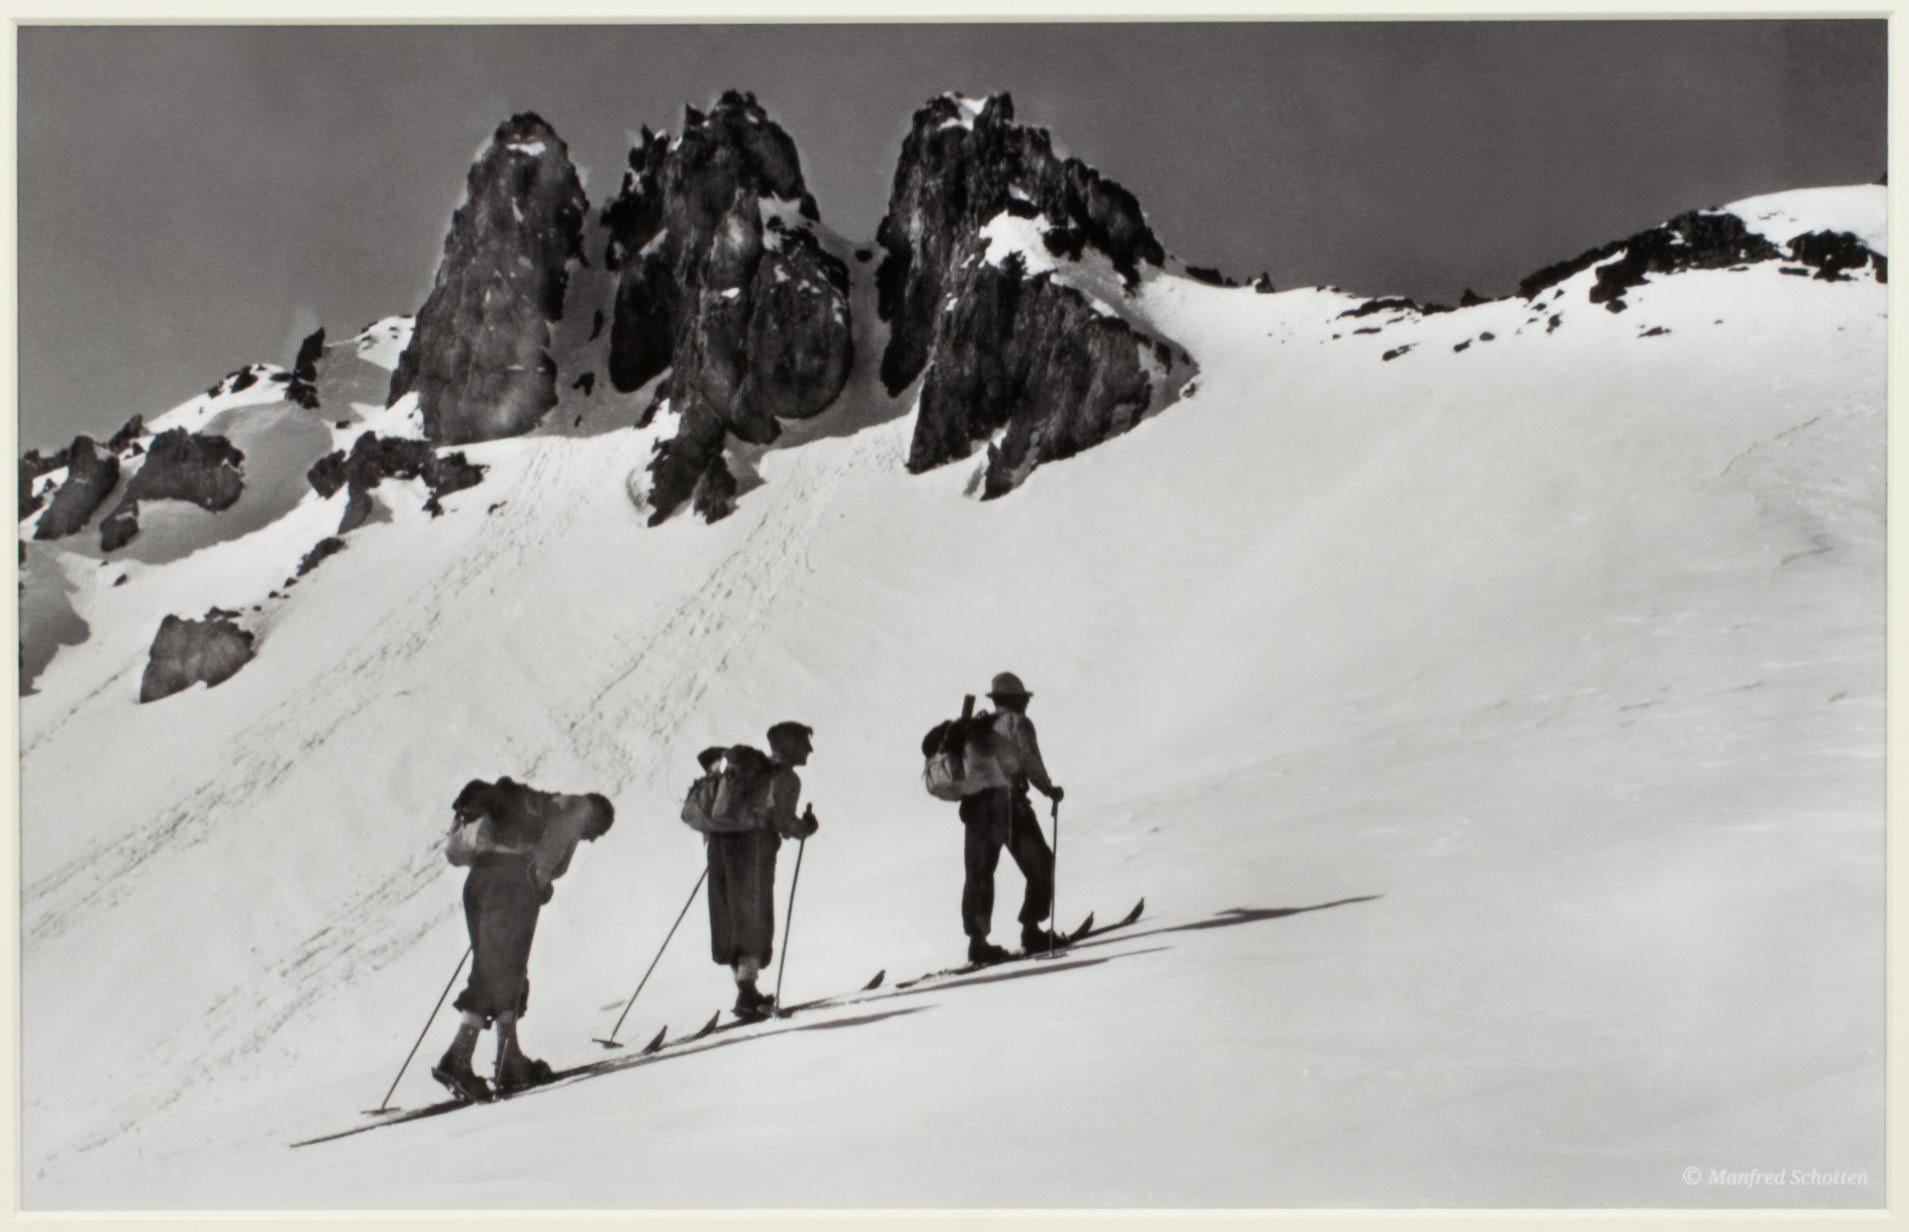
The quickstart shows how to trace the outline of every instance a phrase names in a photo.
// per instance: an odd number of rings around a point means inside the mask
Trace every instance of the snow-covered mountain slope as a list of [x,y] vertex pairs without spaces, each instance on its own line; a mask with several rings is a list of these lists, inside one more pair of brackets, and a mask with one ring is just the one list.
[[[628,430],[648,391],[612,404],[574,389],[531,436],[462,447],[488,473],[428,516],[421,483],[386,480],[380,514],[292,590],[277,589],[340,513],[310,490],[267,522],[157,561],[99,567],[91,535],[29,546],[27,577],[57,572],[86,640],[59,647],[22,703],[23,1197],[26,1207],[986,1207],[1879,1205],[1882,1168],[1884,286],[1786,276],[1775,262],[1650,278],[1617,314],[1586,300],[1592,269],[1543,294],[1424,317],[1313,289],[1263,295],[1150,271],[1121,311],[1188,348],[1200,374],[1175,405],[993,502],[973,499],[982,458],[909,476],[910,399],[881,392],[871,278],[856,269],[856,366],[842,404],[733,460],[746,483],[732,517],[646,527],[630,493],[665,422]],[[457,873],[436,849],[461,784],[498,775],[614,799],[617,827],[579,855],[538,924],[526,1047],[559,1063],[590,1059],[696,882],[703,852],[676,815],[699,751],[795,718],[817,728],[805,789],[824,826],[803,858],[783,993],[791,1002],[960,960],[961,827],[919,784],[919,735],[1004,668],[1027,679],[1049,766],[1069,791],[1060,819],[1060,922],[1148,900],[1145,920],[1064,962],[755,1028],[568,1088],[294,1151],[288,1142],[350,1125],[384,1093],[466,944]],[[158,620],[216,605],[244,612],[259,655],[230,681],[139,706],[139,676]],[[734,995],[697,901],[637,1004],[623,1038],[687,1033]],[[1880,187],[1761,198],[1760,228],[1859,229],[1880,249]],[[1780,1166],[1867,1176],[1864,1182],[1777,1189],[1685,1182],[1684,1170]],[[440,1015],[394,1097],[408,1106],[437,1098],[426,1071],[451,1032]],[[398,435],[407,407],[349,413],[320,387],[340,447],[371,417]],[[995,938],[1012,942],[1021,881],[1002,861]],[[358,338],[334,347],[320,377],[354,381]],[[785,846],[777,907],[785,910],[796,850]]]

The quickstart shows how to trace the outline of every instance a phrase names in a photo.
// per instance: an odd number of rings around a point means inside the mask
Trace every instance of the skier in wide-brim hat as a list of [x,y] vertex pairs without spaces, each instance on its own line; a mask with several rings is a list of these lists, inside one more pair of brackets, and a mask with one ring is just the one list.
[[959,813],[965,827],[962,915],[970,962],[996,962],[1008,957],[1006,950],[989,942],[995,893],[994,876],[1004,846],[1025,878],[1026,886],[1019,916],[1023,951],[1045,950],[1063,943],[1041,924],[1052,908],[1054,858],[1028,796],[1030,783],[1058,805],[1065,791],[1051,781],[1042,757],[1034,725],[1025,713],[1032,694],[1013,672],[995,674],[988,695],[996,709],[992,724],[994,752],[1008,784],[963,797]]

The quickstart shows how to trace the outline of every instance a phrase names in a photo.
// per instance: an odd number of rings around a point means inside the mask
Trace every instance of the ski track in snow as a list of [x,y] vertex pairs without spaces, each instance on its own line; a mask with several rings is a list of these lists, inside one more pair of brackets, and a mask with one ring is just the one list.
[[[26,888],[27,940],[38,945],[57,939],[75,922],[110,910],[148,877],[164,877],[167,860],[181,860],[223,826],[256,817],[314,751],[384,698],[385,669],[413,658],[473,592],[492,580],[507,579],[528,559],[570,530],[581,508],[552,477],[564,450],[555,439],[541,444],[509,496],[511,517],[493,518],[403,612],[404,623],[321,678],[333,687],[288,700],[247,732],[231,753],[231,773],[164,806],[153,822],[116,841],[88,849]],[[572,754],[619,792],[635,774],[631,767],[649,767],[738,647],[750,644],[786,579],[806,566],[806,544],[830,508],[829,495],[874,449],[859,441],[827,468],[811,461],[817,450],[790,450],[780,499],[755,502],[762,511],[729,553],[626,658],[599,692],[557,718],[567,740],[524,752],[530,780],[553,755]],[[239,980],[206,1007],[205,1020],[225,1030],[174,1035],[159,1051],[152,1073],[187,1076],[140,1099],[122,1121],[46,1156],[51,1161],[104,1146],[175,1103],[193,1086],[191,1075],[227,1071],[261,1054],[281,1028],[336,988],[344,970],[359,977],[380,970],[444,926],[436,911],[394,936],[390,924],[413,899],[441,884],[442,859],[436,838],[419,846],[404,866],[341,906],[337,923],[320,928],[269,968],[268,977]]]
[[[725,671],[736,648],[750,644],[789,577],[806,568],[808,543],[831,507],[829,498],[847,474],[872,452],[865,441],[845,450],[843,460],[816,475],[815,450],[790,450],[787,472],[778,475],[778,498],[758,501],[762,511],[737,544],[620,665],[615,665],[602,689],[559,719],[570,740],[567,748],[613,785],[613,796],[635,777],[630,767],[656,761],[654,749],[667,746],[701,701],[711,681]],[[549,745],[531,758],[528,773],[533,774],[556,749]]]

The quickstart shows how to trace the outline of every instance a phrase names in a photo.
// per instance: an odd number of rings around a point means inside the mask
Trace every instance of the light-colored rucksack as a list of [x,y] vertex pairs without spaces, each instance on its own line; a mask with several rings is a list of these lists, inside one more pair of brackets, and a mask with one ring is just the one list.
[[708,749],[698,757],[706,772],[689,787],[680,818],[692,828],[704,833],[729,833],[761,829],[767,814],[767,796],[774,765],[768,755],[747,745]]
[[998,738],[993,726],[995,716],[987,712],[973,714],[974,696],[964,697],[962,717],[940,723],[925,735],[922,744],[924,757],[923,784],[929,794],[940,800],[955,802],[982,791],[1009,785],[996,752]]

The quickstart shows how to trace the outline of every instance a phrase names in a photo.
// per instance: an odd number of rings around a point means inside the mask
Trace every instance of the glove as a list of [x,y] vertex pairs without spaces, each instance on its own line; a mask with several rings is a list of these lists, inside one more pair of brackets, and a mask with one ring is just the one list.
[[808,805],[800,820],[804,824],[799,837],[805,838],[814,834],[819,830],[819,822],[815,816],[812,805]]
[[1064,789],[1059,785],[1054,785],[1050,797],[1053,803],[1058,804],[1063,801],[1065,794]]

